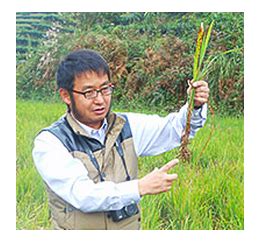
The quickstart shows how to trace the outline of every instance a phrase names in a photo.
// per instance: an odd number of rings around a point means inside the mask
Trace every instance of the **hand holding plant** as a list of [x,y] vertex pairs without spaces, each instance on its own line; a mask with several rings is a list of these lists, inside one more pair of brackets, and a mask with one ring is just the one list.
[[[183,161],[189,162],[191,158],[191,152],[188,147],[189,142],[190,126],[192,112],[194,108],[195,100],[195,92],[196,92],[195,88],[199,86],[195,85],[195,84],[199,84],[204,77],[209,69],[210,65],[203,66],[203,61],[206,51],[210,38],[211,32],[214,22],[213,20],[206,33],[204,30],[203,24],[202,22],[199,30],[196,45],[196,50],[194,55],[193,74],[193,80],[188,82],[191,88],[188,95],[188,105],[186,125],[185,130],[181,138],[181,145],[179,150],[178,157]],[[194,85],[193,82],[196,82]]]

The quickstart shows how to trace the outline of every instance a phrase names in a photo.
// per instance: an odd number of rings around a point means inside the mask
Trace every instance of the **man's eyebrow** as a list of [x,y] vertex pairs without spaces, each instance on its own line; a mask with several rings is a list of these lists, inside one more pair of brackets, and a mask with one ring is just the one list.
[[[89,89],[93,89],[94,87],[90,85],[86,85],[82,87],[82,91],[89,90]],[[101,87],[109,84],[111,82],[108,80],[104,82],[99,86]]]
[[110,81],[108,80],[104,82],[100,85],[100,87],[110,84]]

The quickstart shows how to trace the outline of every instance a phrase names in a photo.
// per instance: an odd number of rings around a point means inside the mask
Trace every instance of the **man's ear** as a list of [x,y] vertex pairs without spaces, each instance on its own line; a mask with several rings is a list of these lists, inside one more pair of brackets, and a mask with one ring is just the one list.
[[60,96],[64,103],[65,102],[69,107],[71,103],[71,101],[70,94],[69,93],[66,89],[60,88],[59,91]]

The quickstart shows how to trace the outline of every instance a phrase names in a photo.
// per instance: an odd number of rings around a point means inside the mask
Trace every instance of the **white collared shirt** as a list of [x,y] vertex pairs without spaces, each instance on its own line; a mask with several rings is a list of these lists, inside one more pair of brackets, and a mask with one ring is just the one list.
[[79,121],[72,115],[72,116],[81,127],[86,131],[89,136],[94,138],[101,142],[103,144],[104,142],[105,136],[106,130],[107,132],[108,124],[106,118],[104,120],[100,128],[99,129],[95,129],[88,126],[84,124]]
[[[42,131],[36,138],[34,142],[33,157],[36,167],[43,179],[53,192],[78,209],[84,212],[106,211],[119,209],[134,202],[138,203],[140,200],[138,185],[138,180],[133,180],[120,183],[115,183],[110,181],[106,181],[95,184],[88,176],[88,173],[85,167],[79,159],[73,157],[67,150],[58,138],[48,131]],[[165,117],[161,117],[157,115],[149,115],[134,113],[124,113],[127,117],[130,125],[135,149],[138,156],[144,156],[157,155],[170,150],[180,145],[180,141],[182,133],[185,127],[186,120],[187,104],[181,108],[179,112],[169,114]],[[207,114],[207,105],[205,104],[199,109],[193,111],[191,122],[191,132],[190,137],[194,136],[197,130],[203,126],[206,120]],[[106,119],[99,130],[93,129],[79,122],[89,135],[103,143],[108,125]]]

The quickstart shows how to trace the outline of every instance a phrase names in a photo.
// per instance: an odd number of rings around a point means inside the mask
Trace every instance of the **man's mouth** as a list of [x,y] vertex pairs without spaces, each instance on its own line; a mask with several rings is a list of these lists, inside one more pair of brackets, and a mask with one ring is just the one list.
[[96,115],[100,115],[105,113],[105,108],[104,107],[101,107],[94,109],[94,112]]

